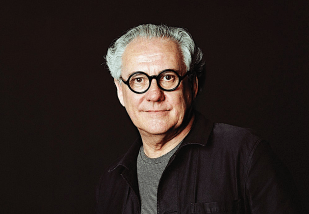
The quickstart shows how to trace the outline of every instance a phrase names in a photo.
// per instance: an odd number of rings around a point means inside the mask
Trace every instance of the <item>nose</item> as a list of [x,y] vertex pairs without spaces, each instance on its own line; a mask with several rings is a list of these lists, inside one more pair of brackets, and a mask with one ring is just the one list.
[[157,83],[156,79],[152,79],[151,85],[149,89],[146,93],[146,97],[147,101],[157,102],[162,101],[165,99],[164,92],[164,91],[160,89]]

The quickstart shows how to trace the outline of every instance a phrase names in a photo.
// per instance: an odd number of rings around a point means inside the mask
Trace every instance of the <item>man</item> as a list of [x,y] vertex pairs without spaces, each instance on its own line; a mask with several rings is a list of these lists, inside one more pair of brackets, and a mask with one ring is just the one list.
[[140,138],[132,146],[124,156],[108,169],[101,179],[97,191],[97,213],[141,213],[145,214],[156,213],[252,213],[256,214],[295,213],[301,213],[300,207],[296,205],[293,186],[284,167],[274,155],[267,144],[248,130],[224,124],[212,123],[198,113],[194,111],[193,104],[201,86],[203,73],[202,51],[196,47],[190,35],[184,29],[152,25],[148,24],[139,26],[130,30],[116,41],[109,49],[106,58],[108,66],[114,79],[119,100],[124,107],[140,134]]

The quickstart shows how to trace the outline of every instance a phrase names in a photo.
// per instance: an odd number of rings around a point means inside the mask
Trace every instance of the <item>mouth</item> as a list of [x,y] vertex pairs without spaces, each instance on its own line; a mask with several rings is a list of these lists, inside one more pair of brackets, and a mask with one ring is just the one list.
[[161,117],[166,115],[169,111],[170,110],[146,110],[143,112],[152,117]]
[[152,113],[157,113],[170,111],[168,110],[146,110],[143,112]]

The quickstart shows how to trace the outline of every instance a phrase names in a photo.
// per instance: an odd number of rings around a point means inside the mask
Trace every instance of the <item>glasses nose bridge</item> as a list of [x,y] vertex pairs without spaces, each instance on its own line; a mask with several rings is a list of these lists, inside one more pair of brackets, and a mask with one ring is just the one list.
[[154,78],[156,80],[157,84],[159,87],[160,88],[161,88],[160,85],[160,81],[158,80],[158,76],[160,75],[151,75],[153,76],[148,76],[149,82],[149,89],[151,87],[152,81]]

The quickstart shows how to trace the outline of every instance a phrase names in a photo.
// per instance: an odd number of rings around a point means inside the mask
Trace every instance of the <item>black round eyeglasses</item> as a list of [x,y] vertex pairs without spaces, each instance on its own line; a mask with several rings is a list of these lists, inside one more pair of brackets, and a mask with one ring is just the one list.
[[121,76],[120,78],[129,88],[129,89],[135,93],[140,94],[144,93],[149,89],[151,85],[152,79],[156,79],[159,88],[163,90],[164,91],[173,91],[179,86],[181,81],[186,77],[189,72],[187,72],[182,76],[181,76],[175,71],[171,69],[166,69],[161,72],[157,75],[154,75],[150,76],[144,72],[140,71],[134,73],[130,75],[126,82]]

